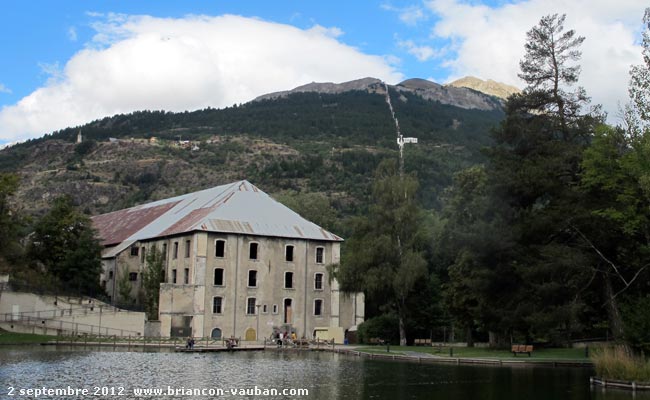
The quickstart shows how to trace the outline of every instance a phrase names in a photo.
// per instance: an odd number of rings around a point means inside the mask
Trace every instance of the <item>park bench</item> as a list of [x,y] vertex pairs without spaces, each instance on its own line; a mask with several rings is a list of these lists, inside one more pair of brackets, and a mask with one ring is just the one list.
[[531,345],[512,345],[511,351],[516,358],[516,354],[527,353],[529,357],[530,357],[533,350],[533,346]]
[[431,339],[414,339],[414,345],[417,346],[431,346],[432,344],[432,343]]
[[374,338],[370,338],[369,341],[370,344],[379,345],[383,345],[385,343],[383,339],[375,337]]

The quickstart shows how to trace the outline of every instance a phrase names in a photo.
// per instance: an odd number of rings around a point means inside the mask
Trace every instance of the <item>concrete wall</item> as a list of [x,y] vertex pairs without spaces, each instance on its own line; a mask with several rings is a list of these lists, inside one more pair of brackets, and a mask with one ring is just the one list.
[[11,330],[22,329],[18,326],[27,325],[26,332],[31,332],[34,324],[42,328],[66,333],[73,332],[123,336],[144,334],[144,313],[121,310],[95,299],[38,295],[30,293],[3,291],[0,297],[0,322],[8,323]]
[[144,329],[144,333],[145,337],[158,337],[160,336],[161,328],[161,322],[159,321],[146,321],[145,324]]

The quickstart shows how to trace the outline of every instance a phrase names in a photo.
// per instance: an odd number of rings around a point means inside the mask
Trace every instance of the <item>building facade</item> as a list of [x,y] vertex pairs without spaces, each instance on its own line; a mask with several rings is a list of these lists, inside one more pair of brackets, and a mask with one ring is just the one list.
[[364,317],[364,298],[362,293],[348,294],[340,292],[336,280],[331,278],[328,266],[339,263],[341,238],[306,220],[246,181],[235,183],[98,216],[92,219],[104,243],[102,283],[113,302],[142,302],[142,279],[146,266],[146,255],[155,249],[163,254],[164,278],[160,288],[159,309],[160,332],[162,336],[237,337],[246,340],[260,340],[278,331],[295,331],[298,337],[312,338],[318,331],[341,332],[336,338],[340,341],[344,331],[355,330]]

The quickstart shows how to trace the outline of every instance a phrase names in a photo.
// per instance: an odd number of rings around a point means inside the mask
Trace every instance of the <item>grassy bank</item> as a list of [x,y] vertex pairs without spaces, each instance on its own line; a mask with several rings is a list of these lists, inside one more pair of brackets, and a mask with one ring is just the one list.
[[52,340],[52,336],[32,334],[8,332],[0,329],[0,345],[15,344],[38,344]]
[[650,382],[650,361],[646,360],[642,357],[629,354],[623,347],[616,347],[612,348],[601,348],[593,352],[592,358],[596,371],[597,376],[607,379],[641,382]]
[[[519,354],[515,356],[509,351],[505,349],[476,348],[460,347],[444,347],[440,348],[421,346],[390,346],[390,353],[403,354],[410,352],[426,353],[442,357],[467,358],[508,359],[529,359],[528,354]],[[532,352],[530,359],[545,360],[567,360],[590,361],[586,354],[585,349],[569,348],[550,348],[548,349],[537,349]],[[386,346],[362,346],[357,349],[361,351],[375,353],[386,353]]]

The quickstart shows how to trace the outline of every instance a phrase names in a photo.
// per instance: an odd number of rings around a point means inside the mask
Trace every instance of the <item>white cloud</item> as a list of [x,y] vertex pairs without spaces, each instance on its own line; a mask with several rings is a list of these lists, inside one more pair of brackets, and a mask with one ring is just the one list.
[[398,40],[397,45],[402,48],[406,49],[408,53],[416,57],[420,61],[427,61],[433,58],[437,58],[441,56],[443,52],[434,48],[430,46],[418,46],[411,40]]
[[611,122],[620,122],[615,119],[619,103],[625,103],[627,99],[628,70],[631,64],[641,63],[641,49],[637,42],[643,11],[647,4],[646,0],[624,0],[613,2],[606,0],[535,0],[521,1],[493,8],[483,5],[472,5],[456,0],[434,0],[426,2],[427,7],[440,19],[432,28],[432,39],[449,39],[451,43],[447,49],[452,55],[445,59],[444,65],[450,69],[448,81],[470,74],[484,79],[488,78],[521,87],[525,86],[517,76],[520,61],[523,57],[526,32],[536,24],[542,16],[555,13],[566,14],[565,29],[575,29],[577,34],[587,38],[582,46],[583,55],[581,60],[582,70],[580,85],[584,86],[594,103],[601,103],[609,113]]
[[419,6],[410,6],[401,8],[397,7],[391,5],[386,3],[379,6],[383,9],[388,11],[397,12],[400,20],[404,23],[412,26],[416,25],[420,22],[428,19],[428,17],[424,10]]
[[76,28],[74,27],[69,27],[68,30],[68,37],[70,41],[76,42],[78,38]]
[[6,86],[4,84],[0,83],[0,93],[4,93],[11,94],[12,92],[12,90]]
[[64,67],[42,66],[56,72],[47,83],[13,105],[3,107],[0,111],[0,140],[13,141],[80,124],[109,115],[144,109],[178,111],[227,106],[248,101],[262,94],[291,88],[313,81],[330,81],[339,82],[371,76],[395,83],[404,78],[385,57],[365,54],[335,39],[344,33],[339,29],[316,26],[306,31],[287,25],[230,15],[216,17],[196,16],[174,19],[110,14],[92,27],[97,31],[92,43],[69,59]]

